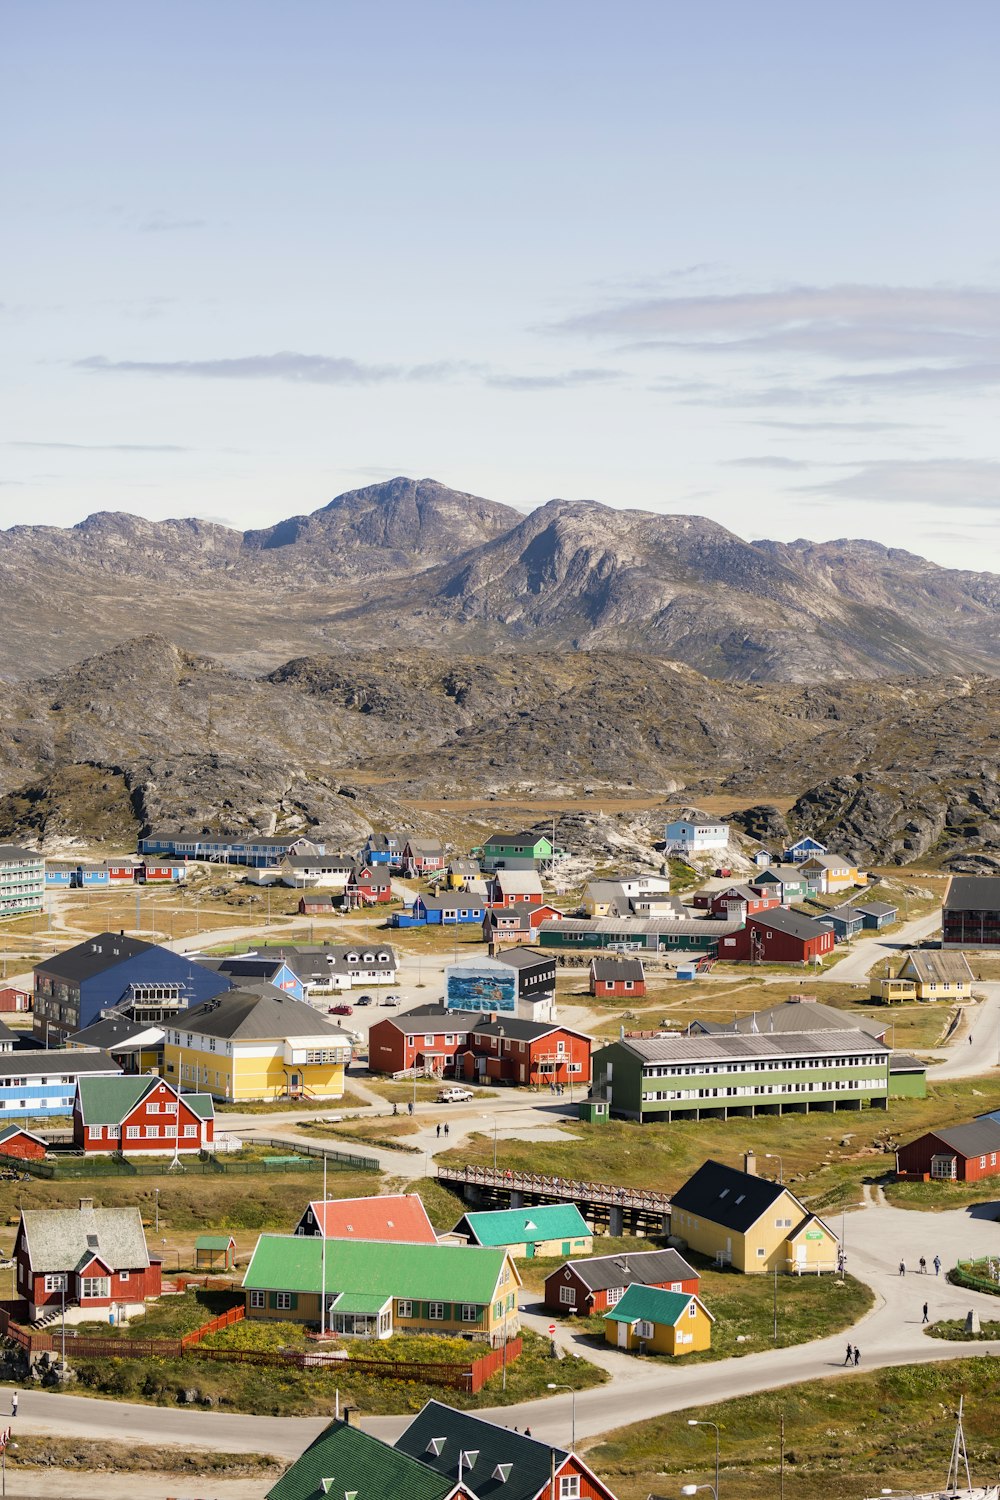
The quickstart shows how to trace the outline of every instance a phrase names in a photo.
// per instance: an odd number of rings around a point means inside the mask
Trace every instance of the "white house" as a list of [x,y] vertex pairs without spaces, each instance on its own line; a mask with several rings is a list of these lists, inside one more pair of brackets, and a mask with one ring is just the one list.
[[355,870],[355,862],[349,855],[337,854],[289,854],[282,860],[279,868],[282,884],[296,888],[316,888],[345,889]]
[[729,830],[726,822],[716,822],[700,816],[690,819],[679,819],[666,824],[665,841],[668,848],[676,848],[688,853],[722,852],[729,848]]

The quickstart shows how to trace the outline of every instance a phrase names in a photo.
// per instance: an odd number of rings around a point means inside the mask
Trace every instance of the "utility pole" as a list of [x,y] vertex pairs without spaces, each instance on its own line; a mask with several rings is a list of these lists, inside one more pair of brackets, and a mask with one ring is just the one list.
[[328,1158],[324,1151],[323,1160],[323,1217],[320,1225],[321,1237],[321,1275],[320,1305],[321,1316],[320,1337],[324,1338],[326,1331],[326,1243],[325,1220],[325,1206],[327,1199],[327,1170]]
[[782,1410],[780,1417],[780,1455],[779,1478],[779,1500],[784,1500],[784,1454],[785,1450],[784,1443],[784,1415]]
[[778,1299],[777,1295],[778,1283],[778,1268],[776,1262],[774,1268],[773,1293],[773,1334],[774,1344],[777,1345],[778,1341]]

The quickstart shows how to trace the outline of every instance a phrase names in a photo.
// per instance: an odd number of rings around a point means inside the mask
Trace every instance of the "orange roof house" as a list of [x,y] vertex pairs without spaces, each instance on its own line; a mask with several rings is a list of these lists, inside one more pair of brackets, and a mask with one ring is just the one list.
[[322,1235],[330,1239],[349,1239],[420,1244],[436,1244],[437,1237],[418,1194],[397,1194],[310,1202],[295,1229],[297,1235]]

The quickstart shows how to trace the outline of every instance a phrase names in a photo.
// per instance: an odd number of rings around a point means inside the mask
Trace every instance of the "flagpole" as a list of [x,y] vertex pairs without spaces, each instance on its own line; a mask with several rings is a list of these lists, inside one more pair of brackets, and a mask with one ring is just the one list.
[[320,1334],[321,1338],[325,1336],[326,1329],[325,1316],[326,1246],[325,1221],[325,1205],[327,1197],[327,1156],[324,1151],[323,1160],[323,1201],[324,1205],[323,1214],[320,1221],[321,1243],[321,1287],[320,1291],[321,1311],[321,1321]]

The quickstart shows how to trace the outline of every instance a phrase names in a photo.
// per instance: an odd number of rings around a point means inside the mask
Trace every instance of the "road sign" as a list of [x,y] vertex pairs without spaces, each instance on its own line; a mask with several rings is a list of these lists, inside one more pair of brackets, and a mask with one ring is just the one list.
[[550,1336],[554,1335],[556,1331],[556,1326],[553,1322],[553,1324],[548,1325],[548,1332]]

